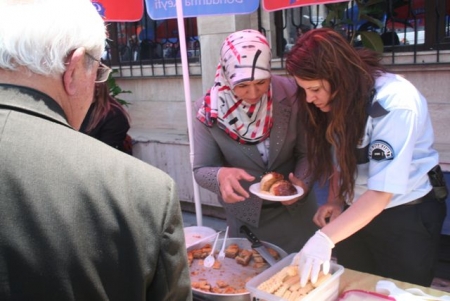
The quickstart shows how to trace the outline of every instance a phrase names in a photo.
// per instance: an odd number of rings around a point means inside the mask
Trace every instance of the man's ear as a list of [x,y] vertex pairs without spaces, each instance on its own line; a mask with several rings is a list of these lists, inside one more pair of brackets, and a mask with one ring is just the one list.
[[84,64],[85,48],[77,48],[68,59],[66,63],[67,67],[65,72],[63,76],[63,84],[67,94],[70,95],[74,95],[77,90],[77,72],[80,72],[80,67],[82,71],[85,67],[81,64]]

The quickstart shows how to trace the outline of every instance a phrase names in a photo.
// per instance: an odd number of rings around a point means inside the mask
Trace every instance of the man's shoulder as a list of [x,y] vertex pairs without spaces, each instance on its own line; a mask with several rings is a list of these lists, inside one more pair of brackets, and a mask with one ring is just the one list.
[[[72,139],[76,137],[76,140],[72,142],[64,141],[71,144],[65,147],[73,156],[75,152],[84,152],[78,155],[77,161],[71,161],[72,164],[77,164],[80,169],[90,170],[96,174],[101,174],[108,178],[121,178],[130,183],[135,182],[135,184],[148,182],[148,178],[157,179],[160,181],[171,181],[171,177],[166,172],[139,159],[116,149],[96,139],[82,133],[72,132]],[[69,147],[76,148],[76,151],[68,150]]]
[[90,163],[85,165],[84,168],[91,169],[93,174],[100,175],[103,179],[92,179],[98,182],[109,191],[114,194],[119,194],[126,190],[129,198],[136,201],[140,200],[147,203],[149,196],[159,198],[164,198],[171,194],[177,188],[174,180],[168,173],[137,158],[117,150],[105,144],[97,146],[96,154],[89,159]]
[[138,169],[142,172],[149,173],[165,173],[158,168],[147,163],[137,158],[116,149],[106,144],[96,140],[94,141],[90,141],[89,143],[96,143],[92,145],[93,152],[97,155],[94,161],[97,161],[97,159],[103,159],[102,165],[119,166],[126,168]]

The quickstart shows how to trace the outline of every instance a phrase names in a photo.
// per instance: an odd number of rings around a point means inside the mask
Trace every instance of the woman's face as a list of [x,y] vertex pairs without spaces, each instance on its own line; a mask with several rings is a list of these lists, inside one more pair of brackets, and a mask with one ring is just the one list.
[[305,91],[306,97],[306,101],[315,105],[319,109],[324,112],[329,112],[331,108],[329,104],[331,100],[331,89],[329,82],[325,80],[305,80],[295,77],[297,84]]
[[271,82],[270,78],[266,79],[251,81],[243,82],[235,86],[233,90],[234,94],[240,99],[243,99],[247,103],[251,105],[258,103],[261,98],[268,90]]

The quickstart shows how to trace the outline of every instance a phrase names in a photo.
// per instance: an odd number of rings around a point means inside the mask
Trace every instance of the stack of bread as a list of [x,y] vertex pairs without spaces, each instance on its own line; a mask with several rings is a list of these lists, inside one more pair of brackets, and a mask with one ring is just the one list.
[[260,184],[260,189],[262,193],[270,194],[276,196],[288,196],[297,194],[297,190],[293,184],[289,181],[284,179],[284,177],[282,174],[275,172],[269,172],[262,177]]
[[266,292],[290,301],[295,301],[302,300],[305,296],[331,276],[331,274],[324,275],[322,272],[319,276],[317,282],[313,284],[309,282],[303,287],[300,286],[300,277],[298,273],[298,266],[294,265],[290,265],[285,267],[277,273],[267,280],[261,283],[257,288],[262,291]]

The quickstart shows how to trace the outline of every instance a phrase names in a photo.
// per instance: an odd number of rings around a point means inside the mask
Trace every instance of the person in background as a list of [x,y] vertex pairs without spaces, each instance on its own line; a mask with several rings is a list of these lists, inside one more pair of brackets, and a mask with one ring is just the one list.
[[95,83],[94,99],[81,126],[80,131],[109,145],[121,151],[131,154],[132,150],[129,146],[129,137],[127,133],[130,127],[129,116],[127,112],[119,102],[115,98],[110,95],[108,86],[105,81],[104,83]]
[[[293,79],[271,74],[271,50],[266,38],[256,30],[242,30],[229,35],[222,44],[214,85],[206,94],[195,103],[197,118],[194,123],[194,177],[199,185],[217,194],[220,203],[225,211],[230,237],[246,236],[240,233],[240,226],[245,225],[262,240],[275,244],[289,253],[297,251],[317,229],[312,220],[317,207],[315,196],[311,189],[312,181],[302,176],[306,168],[304,136],[300,121],[301,115],[295,94],[296,86]],[[274,171],[283,174],[286,180],[291,173],[304,181],[300,184],[306,190],[304,195],[285,202],[275,202],[263,200],[248,192],[250,185],[259,182],[266,173]],[[293,229],[301,229],[294,234]]]
[[300,38],[300,37],[311,29],[309,26],[303,24],[297,27],[297,39]]
[[0,281],[0,300],[34,300],[57,301],[66,300],[192,300],[181,212],[175,183],[167,174],[131,156],[120,152],[78,131],[92,101],[95,82],[105,82],[111,70],[99,61],[104,49],[106,34],[104,21],[89,0],[2,0],[0,4]]
[[308,174],[315,174],[324,181],[330,177],[330,188],[328,202],[320,207],[313,220],[321,227],[294,258],[294,262],[299,264],[302,286],[310,279],[315,282],[320,270],[328,271],[330,257],[334,246],[338,263],[348,268],[429,287],[433,278],[438,252],[440,232],[446,214],[445,195],[438,190],[445,190],[438,164],[438,154],[433,147],[434,135],[426,100],[412,84],[401,76],[387,72],[380,62],[380,55],[367,49],[355,49],[337,32],[327,27],[310,31],[299,39],[287,57],[286,69],[295,79],[299,87],[298,92],[300,107],[308,112],[308,118],[304,119],[307,137],[309,168]]

